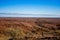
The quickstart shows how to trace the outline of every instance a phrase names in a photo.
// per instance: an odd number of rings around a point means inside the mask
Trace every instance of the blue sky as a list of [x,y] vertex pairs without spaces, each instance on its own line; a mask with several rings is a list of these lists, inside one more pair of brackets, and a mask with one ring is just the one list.
[[0,17],[60,17],[60,0],[0,0]]

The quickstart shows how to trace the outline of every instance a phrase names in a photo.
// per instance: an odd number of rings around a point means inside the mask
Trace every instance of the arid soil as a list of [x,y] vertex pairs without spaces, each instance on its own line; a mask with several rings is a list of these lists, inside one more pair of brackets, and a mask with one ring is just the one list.
[[60,19],[58,18],[0,18],[0,40],[60,40]]

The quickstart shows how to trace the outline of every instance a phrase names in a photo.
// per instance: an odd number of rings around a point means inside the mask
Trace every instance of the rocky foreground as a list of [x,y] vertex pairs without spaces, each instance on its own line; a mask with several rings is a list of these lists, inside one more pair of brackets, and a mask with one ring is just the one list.
[[49,18],[51,19],[45,18],[47,19],[43,18],[0,18],[0,40],[60,40],[60,19],[56,18],[56,19]]

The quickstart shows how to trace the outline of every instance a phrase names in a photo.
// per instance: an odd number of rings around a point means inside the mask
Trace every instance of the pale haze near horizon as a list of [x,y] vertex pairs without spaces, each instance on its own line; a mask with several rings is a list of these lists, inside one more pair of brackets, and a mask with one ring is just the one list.
[[60,17],[60,1],[58,0],[0,0],[0,17]]

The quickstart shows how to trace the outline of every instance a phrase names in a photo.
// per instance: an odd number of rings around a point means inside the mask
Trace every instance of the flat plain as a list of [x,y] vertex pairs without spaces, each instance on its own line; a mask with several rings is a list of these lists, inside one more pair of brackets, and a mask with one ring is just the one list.
[[15,18],[7,17],[2,18],[4,17],[0,17],[0,40],[60,40],[60,18],[23,18],[13,17]]

